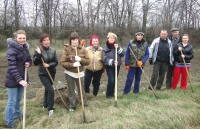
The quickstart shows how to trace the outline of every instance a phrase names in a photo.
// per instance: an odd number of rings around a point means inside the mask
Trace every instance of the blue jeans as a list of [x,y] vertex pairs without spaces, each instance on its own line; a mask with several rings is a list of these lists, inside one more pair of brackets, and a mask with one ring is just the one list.
[[15,88],[7,88],[8,100],[6,108],[5,115],[6,125],[9,126],[13,126],[14,124],[14,120],[15,118],[19,118],[21,117],[20,114],[20,102],[22,98],[23,90],[24,92],[24,87],[17,87]]
[[139,91],[140,83],[142,72],[142,70],[138,67],[130,67],[130,70],[128,71],[126,83],[124,89],[124,93],[122,94],[128,94],[126,93],[130,92],[132,83],[134,78],[135,78],[134,88],[133,91],[134,93],[138,93]]
[[[106,93],[106,97],[113,97],[114,95],[115,81],[115,67],[106,67],[106,72],[108,77],[108,81]],[[118,76],[120,68],[118,65],[117,70],[117,76]]]

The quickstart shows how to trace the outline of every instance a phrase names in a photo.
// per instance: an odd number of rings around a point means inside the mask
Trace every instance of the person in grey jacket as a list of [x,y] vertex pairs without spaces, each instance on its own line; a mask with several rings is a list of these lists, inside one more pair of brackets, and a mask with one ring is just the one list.
[[[54,91],[51,80],[46,70],[46,68],[47,68],[50,74],[53,79],[55,78],[56,71],[56,67],[58,63],[57,57],[56,55],[56,51],[54,48],[50,47],[50,36],[47,34],[42,34],[40,37],[40,42],[41,46],[37,47],[35,51],[34,52],[34,57],[33,62],[35,66],[38,66],[38,75],[41,81],[45,88],[44,95],[44,102],[43,106],[44,108],[48,108],[49,116],[53,116],[54,106]],[[43,57],[44,62],[43,64],[41,57],[42,59]]]
[[[153,63],[153,72],[151,77],[151,81],[150,82],[153,88],[155,87],[155,84],[158,91],[162,86],[164,80],[165,74],[167,70],[168,66],[168,64],[173,65],[173,57],[172,46],[171,41],[167,38],[167,34],[168,36],[167,30],[162,29],[160,33],[160,37],[154,39],[149,49],[149,62],[151,66]],[[151,87],[148,88],[151,90]],[[156,84],[157,83],[157,86]]]
[[[102,52],[103,58],[103,62],[106,69],[107,77],[108,75],[108,80],[106,94],[106,98],[109,98],[114,97],[115,80],[115,65],[117,65],[117,76],[118,74],[120,69],[121,63],[122,65],[121,57],[125,56],[124,55],[124,51],[122,47],[117,44],[116,43],[117,35],[111,32],[109,32],[107,36],[107,40],[108,39],[105,46],[104,47]],[[115,61],[115,48],[117,48],[117,61]]]

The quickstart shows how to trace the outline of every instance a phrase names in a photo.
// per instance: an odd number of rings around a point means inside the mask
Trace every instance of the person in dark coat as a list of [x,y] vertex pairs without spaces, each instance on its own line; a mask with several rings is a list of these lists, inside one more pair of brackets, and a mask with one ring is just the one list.
[[[34,52],[34,57],[33,62],[35,66],[39,66],[38,69],[38,75],[41,81],[45,88],[44,95],[44,102],[43,106],[44,108],[48,108],[49,116],[53,116],[54,106],[54,89],[52,85],[53,84],[46,70],[46,68],[47,68],[50,74],[53,79],[55,78],[56,71],[56,67],[58,63],[57,57],[56,55],[56,51],[54,48],[50,47],[50,36],[47,34],[42,34],[40,37],[40,44],[42,44],[38,47],[36,49]],[[43,64],[41,57],[42,59],[43,57],[44,62]]]
[[28,46],[26,42],[26,32],[22,30],[18,30],[18,31],[14,33],[14,39],[10,38],[7,39],[8,47],[6,55],[7,57],[8,64],[8,68],[6,74],[5,83],[5,87],[7,87],[8,100],[5,113],[6,127],[6,128],[10,128],[14,127],[14,119],[22,119],[22,117],[20,113],[20,102],[22,98],[23,90],[24,92],[24,87],[26,87],[28,86],[28,82],[24,80],[25,74],[25,67],[28,68],[32,63],[31,57],[29,53]]
[[[189,40],[189,36],[188,34],[184,34],[182,37],[182,42],[177,44],[174,49],[173,51],[174,57],[175,66],[173,76],[171,87],[170,89],[175,89],[177,86],[180,76],[181,75],[182,75],[181,80],[180,87],[182,90],[186,90],[187,85],[188,75],[186,69],[187,68],[188,72],[190,68],[190,65],[191,67],[190,61],[193,57],[194,56],[193,53],[193,46],[188,42]],[[183,59],[184,59],[186,64],[185,64],[184,63]],[[182,55],[181,53],[182,50]],[[186,65],[186,67],[184,66]]]
[[[120,68],[120,67],[122,63],[121,59],[124,55],[124,51],[122,47],[117,44],[116,43],[117,35],[111,32],[109,32],[107,36],[107,40],[106,44],[103,49],[102,53],[104,66],[105,66],[107,75],[108,76],[108,80],[106,94],[106,98],[109,98],[114,97],[115,80],[115,65],[117,65],[117,75],[118,75]],[[115,61],[115,48],[117,48],[117,61]]]

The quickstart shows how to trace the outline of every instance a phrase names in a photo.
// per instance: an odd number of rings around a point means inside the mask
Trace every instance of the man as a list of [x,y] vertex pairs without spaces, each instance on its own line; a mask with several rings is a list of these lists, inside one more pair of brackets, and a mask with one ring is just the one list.
[[[128,94],[126,93],[130,92],[133,79],[135,80],[134,84],[133,93],[137,94],[139,91],[140,83],[142,72],[141,68],[145,67],[144,66],[144,64],[148,59],[149,55],[149,51],[147,42],[143,39],[144,33],[142,31],[138,31],[135,35],[135,39],[128,42],[127,49],[126,47],[125,60],[125,68],[130,71],[128,71],[126,83],[125,85],[123,94]],[[130,47],[132,49],[133,53],[130,51]],[[133,54],[134,53],[137,59],[136,60]]]
[[[149,49],[149,62],[151,66],[153,63],[153,71],[150,83],[154,89],[155,85],[156,85],[156,89],[159,90],[162,86],[164,79],[165,74],[167,70],[169,64],[172,65],[173,65],[172,45],[170,40],[167,37],[167,36],[168,35],[167,30],[162,29],[160,33],[160,37],[156,38],[152,43]],[[151,87],[148,88],[151,90]],[[157,82],[157,86],[156,84]]]
[[[172,34],[169,38],[171,40],[172,44],[172,51],[173,49],[178,43],[182,42],[182,39],[180,35],[179,34],[179,29],[178,28],[174,28],[171,30]],[[166,78],[166,88],[169,89],[170,89],[171,84],[172,80],[173,73],[174,67],[173,65],[168,65],[168,68]]]

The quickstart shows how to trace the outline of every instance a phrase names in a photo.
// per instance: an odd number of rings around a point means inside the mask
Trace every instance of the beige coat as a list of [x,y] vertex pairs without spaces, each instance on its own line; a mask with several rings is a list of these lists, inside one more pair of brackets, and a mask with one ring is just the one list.
[[[64,49],[62,54],[60,63],[62,67],[71,72],[78,73],[78,71],[77,67],[73,67],[73,63],[75,62],[75,57],[76,53],[75,49],[70,46],[69,44],[65,44],[64,47]],[[80,58],[81,56],[81,60],[80,62],[81,66],[79,68],[81,73],[84,69],[84,65],[85,66],[90,64],[90,59],[88,53],[88,52],[84,47],[80,46],[78,46],[77,49],[77,53]]]
[[103,67],[102,52],[102,48],[100,48],[97,50],[95,51],[97,52],[93,51],[93,50],[91,46],[89,46],[85,49],[89,51],[88,52],[90,60],[90,64],[87,66],[86,67],[88,70],[93,71],[97,71],[102,69]]

